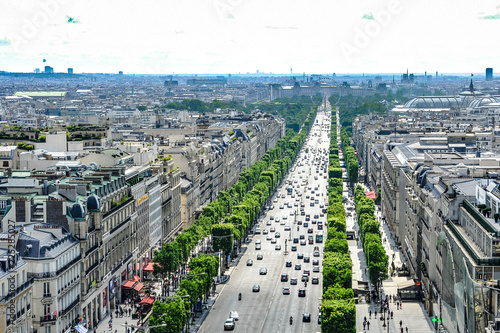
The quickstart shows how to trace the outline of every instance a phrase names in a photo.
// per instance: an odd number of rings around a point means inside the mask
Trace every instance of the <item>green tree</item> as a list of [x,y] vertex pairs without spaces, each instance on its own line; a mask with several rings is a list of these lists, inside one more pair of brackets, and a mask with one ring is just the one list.
[[212,229],[213,244],[213,248],[215,252],[222,251],[227,254],[231,252],[233,248],[234,236],[234,225],[230,223],[225,223],[220,225],[214,225]]
[[322,318],[321,327],[323,332],[336,333],[356,333],[356,309],[354,300],[322,300],[321,310]]
[[180,298],[178,299],[174,299],[163,303],[158,301],[154,302],[151,315],[149,318],[149,325],[152,326],[167,324],[167,326],[154,328],[150,331],[154,333],[179,333],[187,322],[190,314],[189,308],[186,303],[186,300]]

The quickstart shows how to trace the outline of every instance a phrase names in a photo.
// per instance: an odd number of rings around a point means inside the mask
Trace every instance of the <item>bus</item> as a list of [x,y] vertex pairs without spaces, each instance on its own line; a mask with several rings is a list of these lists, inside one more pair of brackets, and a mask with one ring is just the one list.
[[323,243],[323,231],[321,230],[319,231],[317,231],[316,236],[316,243]]

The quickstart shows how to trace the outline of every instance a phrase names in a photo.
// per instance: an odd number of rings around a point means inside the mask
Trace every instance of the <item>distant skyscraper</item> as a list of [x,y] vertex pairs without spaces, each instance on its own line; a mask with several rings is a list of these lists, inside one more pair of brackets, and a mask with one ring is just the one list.
[[118,75],[119,73],[119,75],[123,75],[123,71],[119,71]]
[[54,69],[50,66],[45,66],[45,68],[44,73],[49,74],[54,73]]
[[493,68],[486,68],[486,81],[492,81],[493,79]]
[[40,69],[38,68],[36,68],[35,71],[36,74],[39,74],[40,73]]
[[68,74],[73,74],[73,68],[68,68]]

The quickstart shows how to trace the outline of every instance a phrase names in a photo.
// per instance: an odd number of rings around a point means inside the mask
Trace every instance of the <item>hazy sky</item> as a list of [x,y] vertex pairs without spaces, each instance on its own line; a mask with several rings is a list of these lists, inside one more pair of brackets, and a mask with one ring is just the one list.
[[345,0],[148,0],[139,1],[118,0],[0,0],[0,70],[31,72],[48,64],[61,73],[71,66],[76,72],[139,73],[153,74],[188,73],[251,73],[260,72],[289,73],[292,67],[294,73],[400,73],[409,68],[410,72],[420,73],[426,71],[430,73],[484,72],[484,67],[500,68],[500,1],[424,0],[367,1]]

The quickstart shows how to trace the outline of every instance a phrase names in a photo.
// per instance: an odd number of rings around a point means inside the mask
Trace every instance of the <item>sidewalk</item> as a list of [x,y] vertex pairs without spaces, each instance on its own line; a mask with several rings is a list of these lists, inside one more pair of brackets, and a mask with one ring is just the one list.
[[[381,320],[380,309],[380,304],[365,300],[361,300],[356,306],[356,325],[358,332],[373,332],[377,333],[390,332],[400,333],[400,321],[402,321],[402,326],[404,330],[408,326],[408,333],[430,333],[435,331],[434,326],[430,318],[427,316],[422,302],[416,301],[403,301],[402,308],[398,309],[393,300],[389,303],[389,311],[393,311],[393,319],[386,320],[386,327],[384,327],[384,320]],[[368,276],[364,271],[367,266],[365,255],[361,246],[361,242],[349,241],[349,246],[353,263],[353,279],[370,282]],[[381,223],[380,230],[382,234],[382,239],[383,245],[389,258],[389,264],[390,266],[394,256],[394,263],[396,267],[400,267],[405,260],[405,258],[396,245],[390,233],[387,225]],[[383,299],[388,295],[397,295],[398,284],[407,281],[412,278],[393,276],[383,281],[380,292]],[[363,330],[363,322],[365,317],[370,324],[369,329]],[[376,218],[381,221],[380,211],[376,211]],[[354,223],[357,230],[360,230],[356,220]],[[375,311],[377,311],[377,318],[375,318]],[[371,282],[369,284],[371,291],[372,289]],[[367,190],[366,186],[363,187]],[[372,312],[371,318],[370,311]]]
[[[234,258],[229,264],[229,268],[225,270],[224,275],[222,276],[228,277],[222,280],[225,282],[217,284],[215,293],[212,293],[208,299],[206,304],[203,304],[203,312],[200,314],[195,314],[194,322],[190,319],[189,324],[188,332],[197,332],[201,325],[216,301],[220,291],[229,278],[235,267],[239,261],[242,255],[246,251],[248,243],[243,242],[237,257]],[[109,311],[105,318],[99,323],[95,332],[98,333],[120,333],[127,332],[127,327],[124,325],[132,325],[137,326],[138,322],[138,319],[132,319],[132,317],[128,315],[123,315],[123,317],[116,316],[115,312],[113,312],[112,326],[110,328],[109,323],[111,318]],[[155,283],[152,291],[157,295],[161,295],[161,287],[160,283]],[[130,305],[126,306],[124,304],[119,304],[126,311],[132,307]],[[137,328],[130,328],[130,332],[137,332]],[[149,332],[149,330],[141,329],[142,332]],[[173,296],[174,292],[170,291],[170,295]],[[93,332],[92,330],[88,332]]]

